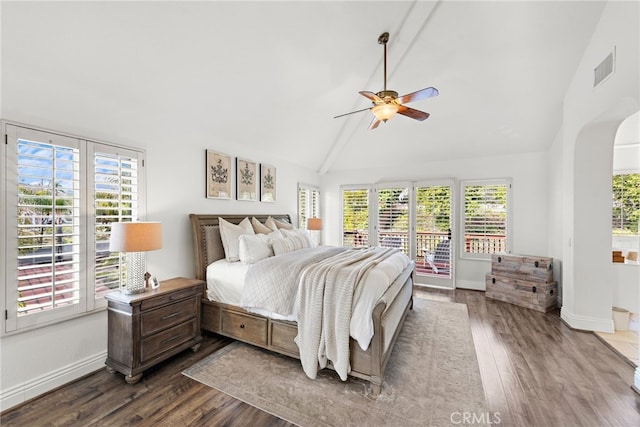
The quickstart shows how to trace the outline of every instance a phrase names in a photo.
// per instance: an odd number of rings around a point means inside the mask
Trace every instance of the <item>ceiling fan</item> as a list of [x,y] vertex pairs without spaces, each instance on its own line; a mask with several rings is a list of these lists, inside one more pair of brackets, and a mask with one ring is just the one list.
[[375,93],[368,91],[359,91],[360,94],[372,101],[373,106],[368,108],[354,111],[336,116],[334,118],[342,117],[348,115],[368,110],[371,110],[375,117],[372,121],[369,127],[370,130],[376,129],[381,122],[385,122],[397,113],[411,118],[417,120],[422,121],[429,117],[428,113],[405,106],[404,104],[436,96],[440,93],[436,88],[429,87],[399,97],[397,91],[387,90],[386,86],[387,80],[387,43],[389,39],[389,33],[385,32],[379,36],[378,43],[384,45],[384,86],[382,91]]

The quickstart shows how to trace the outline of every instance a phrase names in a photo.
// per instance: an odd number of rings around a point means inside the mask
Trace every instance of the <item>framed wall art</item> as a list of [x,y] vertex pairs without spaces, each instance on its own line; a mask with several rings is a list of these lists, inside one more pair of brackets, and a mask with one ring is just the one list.
[[276,202],[276,168],[270,165],[260,164],[260,193],[262,202]]
[[232,173],[231,166],[231,157],[211,150],[206,150],[206,197],[214,199],[231,199],[231,179]]
[[246,160],[237,158],[236,187],[237,188],[236,193],[237,200],[253,201],[257,201],[257,190],[256,186],[257,180],[257,163]]

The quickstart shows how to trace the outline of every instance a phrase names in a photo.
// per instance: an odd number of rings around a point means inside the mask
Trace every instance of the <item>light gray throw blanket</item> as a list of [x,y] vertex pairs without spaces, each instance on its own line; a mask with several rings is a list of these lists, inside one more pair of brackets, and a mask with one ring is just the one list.
[[300,350],[300,356],[303,368],[307,376],[313,379],[317,374],[318,368],[324,369],[330,360],[342,380],[345,381],[350,371],[349,334],[353,297],[358,287],[363,285],[363,279],[369,270],[398,251],[398,249],[382,248],[370,248],[363,250],[351,251],[331,257],[309,266],[304,270],[298,294],[298,334],[296,342]]

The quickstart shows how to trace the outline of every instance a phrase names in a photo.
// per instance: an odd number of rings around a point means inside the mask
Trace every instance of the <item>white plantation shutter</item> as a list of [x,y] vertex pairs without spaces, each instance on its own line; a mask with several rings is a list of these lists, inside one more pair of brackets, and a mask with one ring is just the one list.
[[463,235],[462,250],[464,254],[476,254],[480,257],[485,257],[489,254],[509,252],[510,248],[509,235],[509,207],[508,202],[510,187],[508,180],[499,180],[495,181],[466,181],[462,182],[463,210]]
[[[640,173],[613,174],[612,183],[612,235],[625,237],[632,241],[638,234],[640,211]],[[618,239],[618,249],[625,249],[627,245],[622,244],[622,240]]]
[[94,146],[93,162],[93,169],[92,202],[94,213],[92,226],[94,233],[94,238],[90,239],[92,253],[95,260],[92,283],[95,283],[95,298],[99,298],[108,291],[119,288],[121,283],[125,280],[125,259],[124,254],[109,253],[109,241],[112,222],[131,222],[139,218],[139,193],[140,167],[139,152],[98,144]]
[[318,188],[302,184],[298,184],[298,227],[302,229],[306,229],[308,218],[320,218],[320,192]]
[[443,240],[449,238],[449,231],[452,227],[452,220],[451,216],[452,208],[452,190],[451,185],[429,185],[415,187],[416,197],[416,247],[417,253],[422,254],[425,250],[435,252],[437,245]]
[[84,309],[81,291],[81,265],[84,246],[81,234],[81,184],[82,166],[79,140],[15,127],[11,127],[12,140],[7,139],[7,173],[16,177],[7,188],[8,203],[15,207],[12,212],[7,205],[7,236],[10,250],[7,257],[6,330],[13,330],[75,314]]
[[342,245],[352,247],[364,247],[369,246],[369,228],[370,224],[369,219],[369,203],[370,187],[362,187],[352,188],[342,188]]
[[409,254],[409,188],[404,186],[396,187],[383,187],[377,189],[378,212],[377,237],[377,244],[380,246],[401,249],[404,253]]

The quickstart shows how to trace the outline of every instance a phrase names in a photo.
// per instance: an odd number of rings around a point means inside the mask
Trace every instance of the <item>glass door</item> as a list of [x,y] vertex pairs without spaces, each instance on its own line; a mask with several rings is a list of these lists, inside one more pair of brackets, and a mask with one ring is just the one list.
[[416,183],[414,187],[415,219],[414,237],[416,269],[415,282],[421,284],[454,288],[454,247],[455,243],[453,213],[453,192],[454,184],[453,180],[441,180]]

